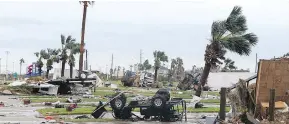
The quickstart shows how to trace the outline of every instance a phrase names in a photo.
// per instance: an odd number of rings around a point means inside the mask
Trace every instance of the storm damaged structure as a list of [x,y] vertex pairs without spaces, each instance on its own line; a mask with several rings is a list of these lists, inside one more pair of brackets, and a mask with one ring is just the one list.
[[86,94],[94,87],[96,87],[102,85],[102,81],[101,80],[95,73],[91,73],[91,72],[86,71],[81,74],[81,77],[77,78],[72,78],[64,79],[66,78],[61,79],[51,80],[47,82],[48,84],[57,85],[58,87],[58,94]]
[[154,83],[154,75],[152,73],[146,72],[136,73],[131,71],[127,71],[124,76],[121,80],[121,81],[124,86],[135,87],[151,87]]
[[[247,116],[247,119],[254,123],[287,123],[289,120],[287,116],[288,115],[289,87],[288,82],[289,80],[288,76],[289,64],[289,60],[285,58],[281,58],[283,59],[260,60],[258,68],[258,73],[255,75],[245,80],[240,80],[237,84],[230,88],[227,88],[227,96],[230,101],[232,108],[232,116],[235,120],[243,115]],[[277,117],[274,119],[269,121],[268,118],[270,114],[268,110],[270,105],[270,97],[275,99],[271,102],[275,105],[270,107],[274,108],[273,109],[273,113],[270,115]],[[274,96],[270,95],[270,91],[275,90]],[[250,84],[249,81],[256,79],[256,82]],[[246,110],[246,113],[239,111],[237,110]]]

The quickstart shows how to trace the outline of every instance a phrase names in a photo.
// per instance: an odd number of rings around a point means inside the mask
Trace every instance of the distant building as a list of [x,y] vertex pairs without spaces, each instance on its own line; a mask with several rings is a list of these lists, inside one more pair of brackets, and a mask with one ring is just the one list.
[[[161,66],[158,70],[158,74],[161,75],[168,75],[169,73],[169,69],[166,67]],[[153,67],[149,70],[147,71],[154,74],[155,72],[155,68]]]
[[[55,79],[59,77],[61,77],[61,68],[54,68],[53,79]],[[66,78],[70,78],[70,69],[65,69],[64,72],[64,77]],[[75,78],[77,75],[78,77],[78,72],[75,68],[73,71],[73,73],[72,77]]]

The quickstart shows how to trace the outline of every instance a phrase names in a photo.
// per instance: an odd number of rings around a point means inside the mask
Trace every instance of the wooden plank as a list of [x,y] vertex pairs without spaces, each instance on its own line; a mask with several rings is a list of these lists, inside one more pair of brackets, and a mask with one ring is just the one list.
[[259,98],[258,100],[259,96],[259,91],[260,87],[259,89],[261,76],[262,70],[262,65],[263,61],[260,61],[259,64],[257,78],[258,76],[256,83],[256,99],[255,103],[258,104]]

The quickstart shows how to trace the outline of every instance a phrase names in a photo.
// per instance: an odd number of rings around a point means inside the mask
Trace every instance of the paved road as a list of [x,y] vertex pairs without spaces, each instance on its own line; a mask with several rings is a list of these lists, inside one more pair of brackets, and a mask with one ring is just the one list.
[[39,108],[40,107],[34,107],[24,106],[19,99],[8,99],[11,98],[18,98],[14,96],[0,96],[0,101],[4,102],[5,106],[9,106],[7,107],[0,107],[0,124],[5,123],[11,123],[30,124],[40,124],[41,122],[45,122],[45,119],[41,118],[39,118],[39,113],[35,110]]

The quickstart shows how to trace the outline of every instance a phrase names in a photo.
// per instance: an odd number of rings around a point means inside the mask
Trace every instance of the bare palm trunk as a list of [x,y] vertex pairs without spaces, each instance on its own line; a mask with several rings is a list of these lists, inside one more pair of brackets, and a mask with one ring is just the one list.
[[40,67],[38,68],[39,76],[43,76],[41,75],[42,73],[42,67]]
[[22,63],[20,63],[20,74],[19,72],[20,76],[19,76],[21,79],[21,73],[22,67]]
[[66,60],[62,60],[62,64],[61,73],[61,77],[64,77],[64,73],[65,69]]
[[200,80],[199,85],[198,83],[198,88],[195,94],[196,96],[200,97],[201,96],[202,88],[206,83],[208,77],[210,72],[211,64],[210,63],[206,63],[202,74]]
[[49,71],[51,70],[47,69],[46,76],[47,80],[49,77]]
[[155,70],[154,81],[155,84],[157,82],[158,74],[158,68],[156,66]]
[[70,63],[70,78],[73,78],[73,67]]
[[[79,67],[79,71],[82,72],[83,68],[83,60],[84,46],[84,42],[85,28],[86,17],[87,9],[87,5],[88,7],[87,2],[88,1],[83,1],[84,5],[83,12],[82,29],[81,39],[80,52]],[[81,72],[80,74],[79,72],[79,78],[80,76]]]

